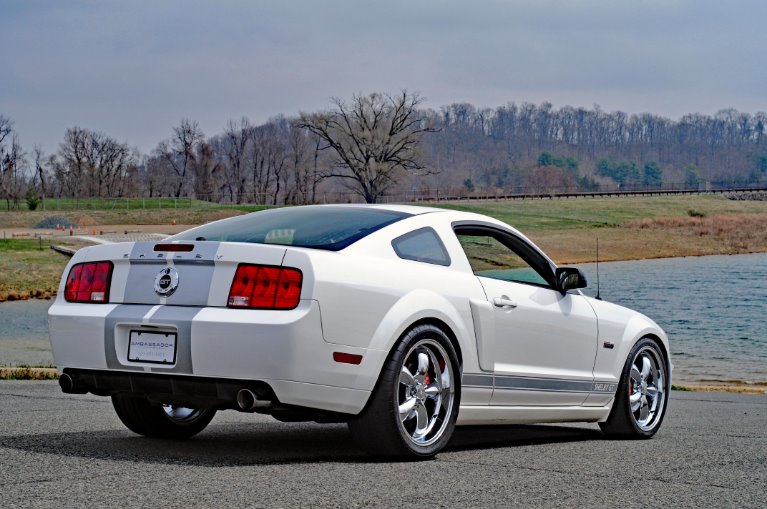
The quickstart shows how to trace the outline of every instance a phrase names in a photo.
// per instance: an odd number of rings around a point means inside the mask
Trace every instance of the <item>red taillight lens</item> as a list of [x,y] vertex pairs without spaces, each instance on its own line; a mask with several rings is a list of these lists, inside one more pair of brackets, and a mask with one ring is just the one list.
[[302,282],[302,273],[299,269],[241,264],[238,267],[230,289],[228,307],[268,309],[294,309],[299,304]]
[[106,261],[104,262],[91,262],[74,265],[70,270],[65,287],[65,300],[70,302],[93,303],[107,303],[109,299],[109,288],[113,266],[112,262]]
[[283,268],[280,272],[274,305],[278,309],[293,309],[299,304],[302,282],[302,274],[299,270],[288,268]]

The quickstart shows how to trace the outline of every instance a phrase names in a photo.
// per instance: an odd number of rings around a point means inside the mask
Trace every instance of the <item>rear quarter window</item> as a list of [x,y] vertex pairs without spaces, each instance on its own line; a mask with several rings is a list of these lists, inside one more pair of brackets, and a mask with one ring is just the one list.
[[437,233],[431,227],[425,227],[400,236],[392,241],[392,246],[396,254],[403,259],[445,266],[449,266],[451,262],[447,251]]

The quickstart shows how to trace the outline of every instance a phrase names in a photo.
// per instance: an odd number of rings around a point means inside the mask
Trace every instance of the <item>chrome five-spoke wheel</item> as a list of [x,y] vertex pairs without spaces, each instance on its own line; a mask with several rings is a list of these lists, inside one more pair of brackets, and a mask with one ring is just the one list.
[[405,356],[400,372],[398,395],[398,410],[401,428],[409,439],[419,446],[428,445],[438,440],[444,432],[448,423],[447,417],[451,413],[454,399],[453,380],[454,376],[452,367],[445,349],[433,339],[423,339],[414,345]]
[[650,438],[659,428],[665,412],[670,388],[669,365],[666,355],[657,342],[650,338],[643,338],[634,345],[624,366],[611,411],[606,421],[599,424],[601,428],[608,435],[625,437]]
[[649,431],[653,429],[662,413],[665,401],[665,380],[663,362],[658,357],[657,349],[646,346],[637,352],[632,362],[629,381],[629,401],[631,413],[638,427],[644,431]]
[[382,456],[416,459],[430,458],[437,454],[449,441],[454,429],[460,403],[460,367],[455,349],[450,339],[442,329],[431,324],[423,324],[411,328],[394,347],[386,362],[366,408],[360,415],[349,421],[349,428],[356,442],[369,453]]

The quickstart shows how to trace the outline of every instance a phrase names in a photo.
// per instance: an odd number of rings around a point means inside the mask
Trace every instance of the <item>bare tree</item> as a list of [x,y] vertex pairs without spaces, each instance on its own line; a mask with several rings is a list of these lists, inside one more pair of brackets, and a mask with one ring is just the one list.
[[223,134],[223,142],[226,154],[225,177],[223,185],[228,190],[230,202],[241,203],[244,196],[247,180],[246,170],[247,160],[247,152],[248,144],[252,137],[252,132],[253,128],[249,120],[245,117],[240,119],[239,126],[230,120]]
[[0,115],[0,147],[5,140],[13,131],[13,122],[10,118],[3,116],[5,115]]
[[33,149],[35,169],[35,173],[34,180],[40,185],[40,194],[43,198],[47,197],[50,190],[48,185],[49,179],[48,170],[48,166],[45,155],[42,149],[39,145],[35,145]]
[[73,197],[80,197],[85,189],[83,185],[85,180],[88,163],[87,131],[76,126],[66,130],[64,140],[60,145],[57,158],[54,165],[54,174],[61,187],[64,194]]
[[343,179],[351,183],[350,189],[358,193],[369,203],[374,203],[407,172],[425,172],[426,168],[419,158],[419,145],[423,134],[434,131],[418,108],[423,99],[417,94],[411,94],[404,90],[396,97],[375,93],[365,96],[354,96],[350,105],[337,98],[331,99],[336,108],[327,112],[301,115],[300,125],[322,139],[326,148],[332,149],[336,156],[334,170],[326,175]]
[[[113,196],[122,196],[128,169],[136,163],[137,157],[128,147],[126,143],[121,143],[103,133],[77,127],[73,127],[66,130],[64,141],[60,144],[58,155],[52,162],[54,176],[68,195],[73,197],[88,196],[108,197]],[[41,170],[42,166],[35,168]],[[36,165],[38,160],[36,155]]]
[[317,187],[323,178],[319,168],[319,159],[322,140],[307,130],[303,128],[295,120],[291,122],[288,140],[293,187],[292,191],[287,197],[286,201],[290,203],[297,203],[306,204],[315,202]]
[[218,187],[216,180],[221,170],[222,166],[221,162],[217,160],[213,144],[205,142],[201,142],[198,146],[197,154],[192,167],[194,174],[194,188],[195,196],[199,198],[212,199],[218,199]]
[[186,119],[182,119],[179,125],[173,129],[174,133],[172,139],[163,141],[159,144],[156,151],[161,157],[165,159],[176,175],[177,181],[175,196],[180,197],[187,182],[188,174],[195,159],[197,145],[205,138],[197,122]]
[[[10,210],[12,205],[17,208],[19,200],[27,184],[25,172],[27,164],[26,158],[22,148],[19,143],[17,134],[13,132],[12,121],[6,117],[0,116],[0,191],[3,197],[6,201],[7,209]],[[10,135],[10,144],[6,145],[6,140]]]

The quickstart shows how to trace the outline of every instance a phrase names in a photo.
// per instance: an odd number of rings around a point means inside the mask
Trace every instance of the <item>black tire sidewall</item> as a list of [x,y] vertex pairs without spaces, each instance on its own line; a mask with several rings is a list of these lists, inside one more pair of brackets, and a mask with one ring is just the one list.
[[151,438],[182,439],[190,438],[205,429],[217,412],[213,409],[204,409],[199,416],[187,422],[181,422],[171,419],[160,405],[152,405],[145,397],[129,395],[114,395],[112,399],[113,405],[120,420],[127,428],[136,433]]
[[[669,360],[663,348],[652,338],[646,337],[639,340],[632,348],[627,358],[623,369],[616,399],[608,423],[615,425],[606,427],[609,433],[617,435],[634,436],[640,438],[650,438],[660,429],[668,407],[671,382]],[[638,426],[630,409],[628,384],[630,378],[633,361],[638,352],[645,347],[651,347],[662,361],[664,370],[663,407],[654,427],[650,430],[644,430]]]
[[[460,404],[461,385],[461,368],[454,346],[443,330],[433,324],[420,324],[412,327],[402,335],[391,351],[383,365],[378,381],[364,410],[348,423],[352,436],[359,446],[373,456],[411,460],[428,459],[437,454],[449,441],[454,430]],[[428,446],[417,446],[405,435],[399,421],[398,398],[400,372],[405,356],[416,343],[427,338],[438,343],[446,352],[453,371],[453,383],[454,389],[453,404],[447,425],[439,439]]]
[[391,404],[394,408],[393,416],[398,416],[398,406],[399,372],[402,366],[404,358],[414,345],[423,340],[428,339],[436,341],[445,349],[452,367],[454,389],[453,404],[447,426],[438,440],[427,446],[417,446],[408,437],[403,435],[401,426],[399,422],[394,423],[399,433],[399,438],[406,447],[416,456],[431,457],[443,449],[452,436],[456,423],[460,402],[461,386],[460,388],[461,371],[453,345],[445,333],[436,326],[428,325],[422,325],[412,329],[403,339],[401,347],[396,350],[390,361],[397,374],[393,383],[388,390]]

